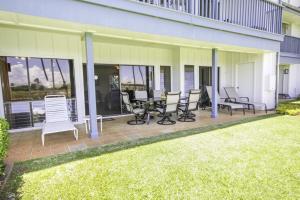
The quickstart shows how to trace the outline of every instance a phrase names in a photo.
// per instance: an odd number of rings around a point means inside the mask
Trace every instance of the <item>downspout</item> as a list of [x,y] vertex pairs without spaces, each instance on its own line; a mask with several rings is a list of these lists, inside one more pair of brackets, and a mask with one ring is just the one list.
[[279,95],[278,92],[279,88],[278,90],[279,86],[279,74],[280,58],[280,52],[276,52],[276,66],[275,64],[276,68],[276,78],[275,93],[275,109],[277,108],[279,100],[278,99]]

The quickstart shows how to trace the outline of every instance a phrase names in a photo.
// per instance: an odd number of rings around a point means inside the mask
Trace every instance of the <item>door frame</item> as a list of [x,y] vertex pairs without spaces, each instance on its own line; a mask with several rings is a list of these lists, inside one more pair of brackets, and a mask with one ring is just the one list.
[[235,69],[235,82],[234,87],[239,89],[239,74],[238,76],[239,72],[239,66],[242,65],[251,64],[252,66],[252,70],[253,74],[252,81],[253,85],[252,83],[253,88],[252,86],[252,92],[253,96],[252,97],[254,102],[255,100],[256,95],[255,92],[256,88],[255,83],[255,62],[244,62],[242,63],[236,64]]

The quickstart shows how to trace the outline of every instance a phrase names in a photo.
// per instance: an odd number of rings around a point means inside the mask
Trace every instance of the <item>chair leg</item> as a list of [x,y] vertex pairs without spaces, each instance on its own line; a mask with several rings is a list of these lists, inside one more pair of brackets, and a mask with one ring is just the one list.
[[265,110],[266,114],[268,113],[266,104],[265,106]]
[[243,115],[245,115],[245,108],[243,108]]
[[253,109],[253,114],[255,115],[256,114],[255,105],[252,105]]
[[78,129],[76,128],[73,130],[75,139],[78,140]]
[[42,144],[44,147],[44,142],[45,138],[44,134],[41,135]]

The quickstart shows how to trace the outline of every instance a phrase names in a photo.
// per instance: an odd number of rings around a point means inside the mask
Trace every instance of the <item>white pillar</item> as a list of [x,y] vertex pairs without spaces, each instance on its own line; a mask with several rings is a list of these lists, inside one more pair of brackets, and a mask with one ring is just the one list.
[[160,86],[160,65],[155,65],[154,70],[154,79],[155,83],[154,81],[155,85],[155,90],[159,90],[161,89]]
[[218,82],[218,78],[217,80],[218,74],[218,50],[216,49],[212,49],[212,102],[212,106],[211,117],[213,118],[217,118],[218,114],[218,105],[217,96],[218,90],[217,92],[218,86],[217,88]]
[[87,68],[88,97],[89,105],[90,125],[90,135],[92,139],[95,139],[99,137],[98,133],[97,120],[97,115],[96,100],[95,87],[94,68],[94,60],[93,41],[93,37],[92,33],[85,33],[86,54]]

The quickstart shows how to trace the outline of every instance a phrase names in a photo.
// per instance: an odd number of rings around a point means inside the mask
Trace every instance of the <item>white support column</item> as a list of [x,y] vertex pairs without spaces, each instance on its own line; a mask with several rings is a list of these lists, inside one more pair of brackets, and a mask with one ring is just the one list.
[[85,33],[86,54],[87,68],[88,96],[89,105],[90,125],[90,136],[93,140],[99,137],[98,131],[97,120],[96,98],[95,89],[94,67],[94,60],[93,41],[93,34],[91,33]]
[[[2,87],[0,87],[0,117],[4,118],[5,117],[4,108],[3,93]],[[1,77],[0,75],[0,82],[2,82]],[[1,71],[0,69],[0,73],[3,73],[2,69]]]
[[277,52],[276,55],[276,79],[275,94],[275,107],[276,109],[279,101],[279,90],[278,92],[279,88],[279,75],[280,59],[280,52]]
[[218,70],[218,50],[216,49],[212,49],[212,102],[212,106],[211,117],[213,118],[217,118],[218,116],[218,107],[217,96],[218,90],[217,92],[218,86],[217,88],[218,82],[217,77],[219,76],[217,74]]
[[155,65],[154,68],[154,79],[155,83],[154,81],[155,85],[155,90],[158,90],[162,89],[160,87],[160,65]]

